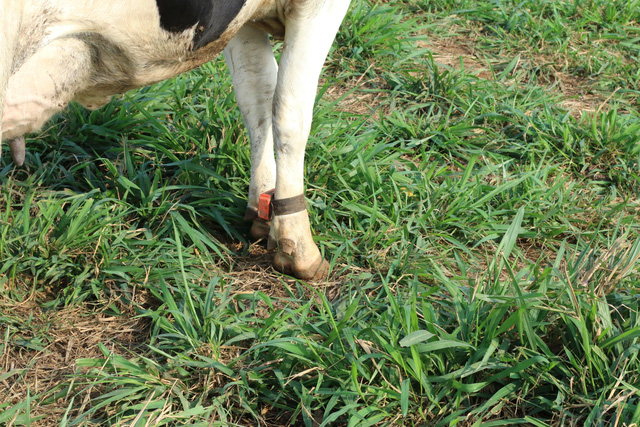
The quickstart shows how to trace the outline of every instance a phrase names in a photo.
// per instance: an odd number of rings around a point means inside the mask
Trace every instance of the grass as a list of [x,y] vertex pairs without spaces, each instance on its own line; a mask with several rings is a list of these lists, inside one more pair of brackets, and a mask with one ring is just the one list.
[[526,2],[467,0],[375,2],[355,0],[326,66],[307,152],[307,194],[315,239],[333,268],[327,282],[310,284],[277,274],[269,267],[270,253],[248,239],[248,226],[242,222],[249,179],[249,146],[223,62],[217,61],[170,81],[119,96],[104,108],[90,113],[73,104],[29,140],[25,168],[14,168],[5,150],[0,185],[0,425],[69,426],[118,425],[229,425],[630,426],[640,424],[640,302],[639,175],[638,40],[640,29],[637,2],[587,0]]

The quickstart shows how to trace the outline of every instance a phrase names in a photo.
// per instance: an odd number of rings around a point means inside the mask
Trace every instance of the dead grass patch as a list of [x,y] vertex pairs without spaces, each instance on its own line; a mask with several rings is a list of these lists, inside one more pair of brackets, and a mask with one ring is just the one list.
[[[104,309],[87,304],[55,310],[48,310],[41,307],[35,297],[21,304],[0,302],[0,310],[5,313],[10,313],[17,326],[5,325],[0,327],[0,335],[10,338],[4,342],[4,349],[0,355],[0,375],[9,374],[0,383],[0,404],[7,403],[15,404],[26,399],[27,395],[49,395],[57,390],[59,386],[79,370],[75,365],[76,360],[84,358],[99,358],[104,357],[98,345],[104,345],[116,354],[126,356],[132,353],[144,353],[143,344],[147,341],[149,320],[144,318],[135,318],[135,313],[132,308],[117,317],[106,313]],[[57,425],[69,402],[55,402],[50,404],[37,405],[31,412],[34,417],[43,417],[33,425],[42,426]],[[42,344],[37,344],[38,338]]]
[[464,68],[480,78],[487,79],[494,78],[490,66],[481,59],[472,43],[460,36],[445,38],[440,38],[430,37],[428,42],[420,40],[418,42],[418,48],[428,48],[432,53],[434,60],[439,64],[446,67],[456,69]]
[[[561,106],[569,111],[574,117],[579,118],[585,113],[592,114],[607,111],[610,98],[606,98],[590,90],[592,83],[588,78],[577,76],[557,70],[551,64],[557,63],[558,58],[541,55],[535,55],[527,60],[533,64],[547,64],[546,67],[551,67],[548,77],[543,77],[541,83],[546,85],[550,91],[558,93],[562,96]],[[435,61],[445,67],[459,70],[463,68],[482,79],[491,79],[495,77],[491,69],[491,64],[489,60],[481,56],[481,49],[476,48],[476,41],[472,38],[456,36],[445,38],[429,37],[428,41],[418,41],[418,47],[429,49],[432,53]]]
[[[335,110],[352,114],[361,115],[365,115],[370,114],[374,111],[381,109],[384,114],[389,113],[388,108],[384,104],[388,91],[383,89],[389,89],[383,79],[379,77],[373,79],[367,78],[365,73],[356,79],[354,78],[338,83],[331,84],[323,96],[325,100],[335,104]],[[320,85],[326,84],[326,81],[321,80]]]

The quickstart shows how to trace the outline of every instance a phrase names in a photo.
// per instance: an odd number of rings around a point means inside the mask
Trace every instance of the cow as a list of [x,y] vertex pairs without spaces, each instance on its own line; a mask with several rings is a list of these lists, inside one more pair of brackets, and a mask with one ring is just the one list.
[[[232,77],[238,105],[248,132],[251,146],[251,177],[245,219],[252,221],[251,234],[256,238],[267,238],[269,249],[276,249],[273,264],[281,272],[306,280],[317,280],[327,276],[328,264],[313,241],[304,197],[303,166],[305,148],[310,132],[314,102],[321,69],[349,5],[348,0],[0,0],[0,140],[8,140],[15,164],[21,165],[25,155],[24,135],[36,130],[73,100],[90,109],[96,109],[108,102],[112,96],[170,78],[204,64],[223,52]],[[274,57],[270,37],[284,40],[279,64]]]

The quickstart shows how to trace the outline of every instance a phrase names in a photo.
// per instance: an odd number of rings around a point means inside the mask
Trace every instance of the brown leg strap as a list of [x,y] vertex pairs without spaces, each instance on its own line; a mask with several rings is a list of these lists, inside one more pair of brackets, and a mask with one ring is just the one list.
[[288,198],[282,199],[273,199],[272,202],[273,211],[273,215],[278,216],[292,214],[304,211],[306,210],[306,202],[304,194],[300,194],[300,195]]
[[306,209],[306,201],[303,194],[289,198],[281,199],[274,199],[275,188],[260,195],[258,209],[248,207],[245,216],[245,220],[251,220],[260,219],[266,221],[270,221],[272,216],[293,214],[307,210]]

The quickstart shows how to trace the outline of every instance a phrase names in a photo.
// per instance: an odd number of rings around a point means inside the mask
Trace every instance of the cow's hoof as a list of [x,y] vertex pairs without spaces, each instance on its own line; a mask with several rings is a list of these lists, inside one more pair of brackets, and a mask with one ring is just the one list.
[[252,226],[250,232],[252,237],[257,240],[268,238],[269,236],[271,225],[271,221],[269,221],[259,218],[257,209],[249,206],[246,210],[244,217],[245,221],[252,221]]
[[310,263],[296,255],[295,247],[295,243],[288,239],[281,239],[278,244],[279,248],[274,258],[273,264],[275,269],[285,274],[290,275],[302,280],[317,281],[325,279],[328,275],[329,268],[329,264],[318,252],[316,257]]
[[271,225],[270,221],[266,221],[261,219],[254,219],[252,225],[250,232],[252,237],[257,240],[268,238],[269,236]]

